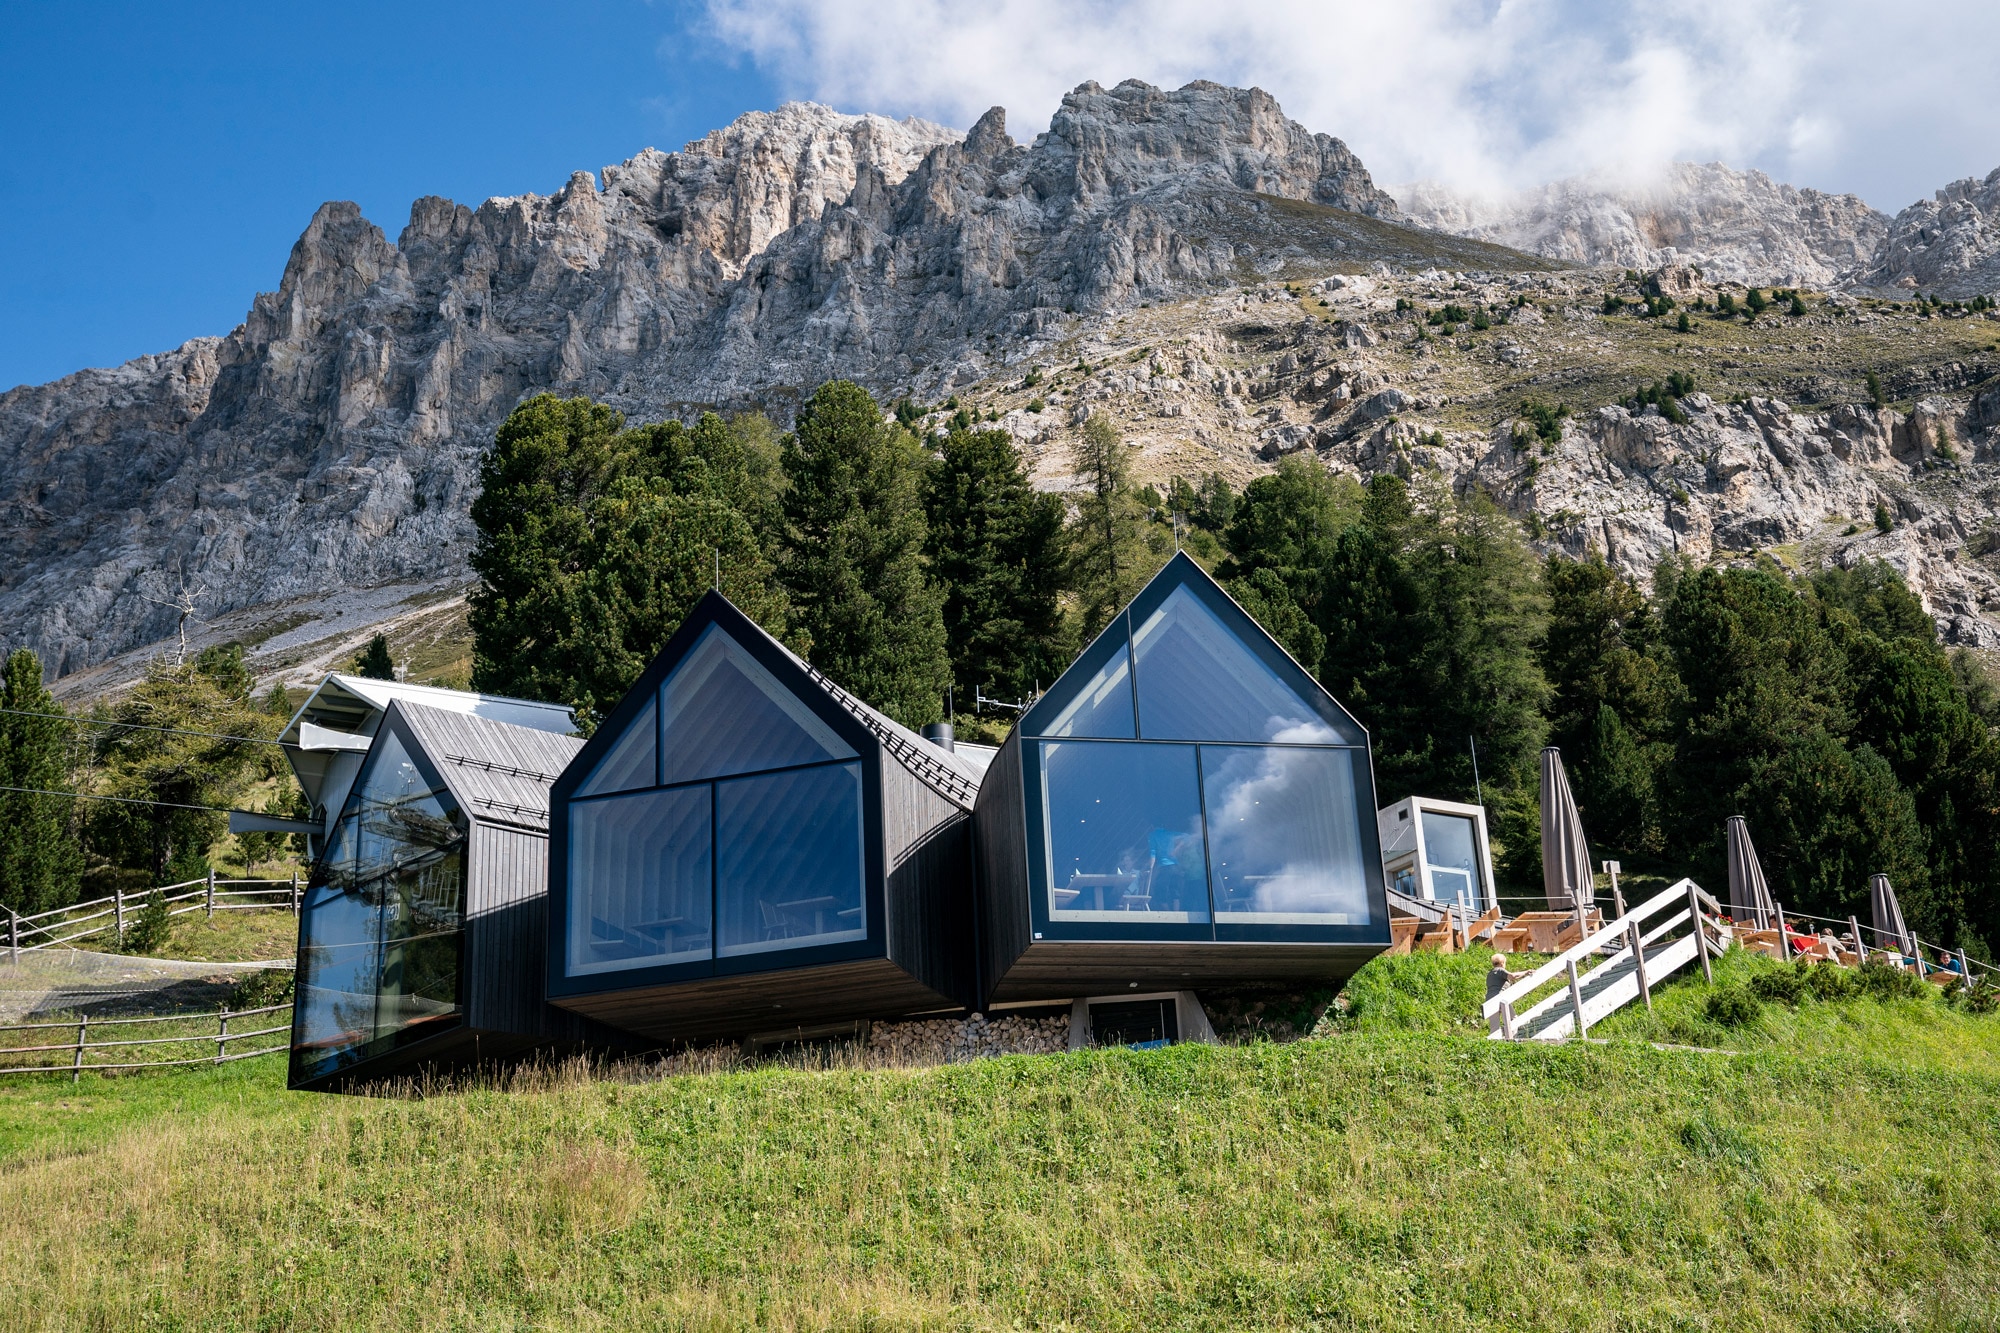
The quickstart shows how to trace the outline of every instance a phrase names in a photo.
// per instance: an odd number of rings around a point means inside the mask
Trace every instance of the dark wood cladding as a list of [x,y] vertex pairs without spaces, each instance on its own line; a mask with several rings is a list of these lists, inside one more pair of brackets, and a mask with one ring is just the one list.
[[977,1001],[970,883],[971,826],[965,811],[885,753],[881,766],[887,952],[891,960],[932,991],[967,1006]]
[[494,1051],[510,1043],[525,1048],[547,1043],[609,1042],[629,1047],[630,1041],[546,1002],[542,983],[548,928],[546,867],[549,841],[546,835],[473,821],[469,844],[464,992],[468,1027],[481,1035],[483,1046]]
[[588,1018],[662,1042],[738,1036],[780,1028],[814,1025],[956,1007],[952,998],[926,986],[888,959],[879,958],[764,972],[748,973],[587,995],[561,997],[556,1003]]
[[990,990],[988,1003],[1112,994],[1126,990],[1174,990],[1261,983],[1344,983],[1359,967],[1382,950],[1378,944],[1262,943],[1211,941],[1036,942],[1031,943]]
[[1030,944],[1031,926],[1027,839],[1023,801],[1021,740],[1017,731],[1007,737],[986,772],[975,807],[978,927],[980,942],[980,990],[993,998],[993,988]]

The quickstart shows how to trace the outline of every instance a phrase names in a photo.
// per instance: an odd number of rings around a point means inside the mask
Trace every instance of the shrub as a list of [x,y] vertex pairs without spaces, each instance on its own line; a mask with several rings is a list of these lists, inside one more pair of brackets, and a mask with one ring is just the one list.
[[1692,324],[1689,314],[1683,310],[1679,315],[1675,326],[1677,332],[1687,333],[1692,331]]
[[1799,964],[1800,974],[1806,986],[1817,1000],[1832,1001],[1850,998],[1858,992],[1858,985],[1851,970],[1838,964],[1831,963]]
[[1396,302],[1395,307],[1396,313],[1400,314],[1410,312],[1416,307],[1406,298],[1399,297]]
[[1923,998],[1931,989],[1928,984],[1909,972],[1880,962],[1868,962],[1858,969],[1855,982],[1861,993],[1878,1000]]
[[1038,397],[1029,402],[1026,410],[1032,413],[1039,413],[1045,410],[1046,404],[1044,400]]
[[1492,322],[1484,306],[1475,310],[1471,321],[1473,329],[1482,331],[1490,329]]
[[1886,406],[1887,400],[1879,375],[1871,369],[1866,376],[1866,384],[1872,405],[1879,410]]
[[1040,384],[1043,378],[1041,368],[1037,366],[1030,369],[1023,379],[1023,387],[1032,388]]
[[1716,311],[1723,317],[1733,317],[1736,311],[1735,299],[1731,293],[1723,292],[1718,295],[1716,302]]
[[1555,444],[1561,439],[1561,422],[1570,414],[1567,405],[1559,401],[1554,403],[1536,399],[1524,399],[1521,404],[1521,413],[1531,427],[1534,435],[1547,444]]
[[1893,530],[1894,524],[1888,509],[1885,503],[1878,501],[1874,509],[1873,521],[1876,528],[1879,532],[1886,534]]
[[1648,405],[1656,406],[1664,417],[1678,424],[1684,424],[1689,420],[1677,400],[1695,392],[1695,380],[1691,375],[1672,371],[1664,382],[1647,385],[1641,385],[1630,405],[1635,412],[1641,411]]
[[1768,307],[1769,302],[1760,289],[1754,287],[1749,290],[1744,303],[1752,315],[1761,313]]
[[1607,315],[1615,314],[1622,310],[1626,303],[1622,297],[1615,294],[1607,294],[1604,299],[1602,307],[1602,312]]
[[1791,297],[1788,314],[1795,317],[1803,316],[1807,313],[1807,309],[1801,298],[1797,293],[1793,293]]
[[1462,324],[1471,321],[1471,313],[1466,307],[1453,303],[1448,303],[1439,311],[1445,324]]
[[1762,1005],[1758,997],[1749,988],[1729,984],[1716,990],[1705,1000],[1704,1013],[1709,1020],[1725,1027],[1742,1027],[1755,1023],[1761,1018]]
[[294,994],[295,974],[291,969],[271,968],[248,974],[235,984],[229,1000],[229,1007],[233,1010],[262,1008],[285,1003],[291,1000]]
[[1808,989],[1805,978],[1794,967],[1782,967],[1773,970],[1757,972],[1749,981],[1749,989],[1761,1000],[1794,1006],[1807,997]]
[[2000,1010],[2000,986],[1989,976],[1979,980],[1971,990],[1966,990],[1961,986],[1955,986],[1949,991],[1948,999],[1954,1006],[1968,1013],[1984,1015]]
[[127,927],[119,945],[124,952],[136,954],[149,953],[166,943],[171,929],[171,917],[163,892],[156,888],[149,895],[133,921]]

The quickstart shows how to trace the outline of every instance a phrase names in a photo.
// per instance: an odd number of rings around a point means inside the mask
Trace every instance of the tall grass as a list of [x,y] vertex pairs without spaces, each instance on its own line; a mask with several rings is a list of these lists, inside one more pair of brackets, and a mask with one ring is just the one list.
[[1293,1044],[1008,1058],[926,1070],[763,1069],[631,1083],[560,1070],[502,1088],[418,1089],[374,1099],[299,1096],[228,1072],[146,1080],[188,1089],[185,1108],[30,1147],[7,1162],[0,1222],[0,1326],[12,1328],[1508,1328],[1971,1329],[2000,1322],[1995,1081],[1988,1075],[1872,1060],[1665,1052],[1638,1042],[1540,1049],[1446,1035],[1362,1033]]

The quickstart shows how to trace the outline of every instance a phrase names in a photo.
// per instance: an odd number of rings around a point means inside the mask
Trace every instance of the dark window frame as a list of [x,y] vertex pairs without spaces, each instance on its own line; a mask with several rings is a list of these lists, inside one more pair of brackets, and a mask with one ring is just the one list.
[[[549,998],[595,995],[722,977],[784,971],[887,956],[886,869],[883,845],[881,746],[872,732],[807,675],[795,660],[769,642],[762,631],[719,595],[710,592],[697,604],[665,647],[554,784],[551,794],[546,982]],[[643,967],[569,975],[567,971],[569,916],[569,811],[572,805],[667,789],[656,783],[664,761],[658,749],[664,710],[655,709],[655,785],[578,798],[573,795],[678,668],[711,624],[727,635],[843,740],[856,756],[676,782],[669,787],[710,786],[712,839],[717,783],[809,768],[860,765],[865,935],[862,939]],[[716,910],[717,858],[711,855],[711,911]]]
[[[1049,941],[1266,942],[1388,944],[1389,918],[1376,817],[1376,785],[1367,730],[1183,552],[1174,557],[1140,594],[1108,624],[1053,688],[1026,712],[1018,726],[1032,939]],[[1203,838],[1204,888],[1210,897],[1208,922],[1122,922],[1055,920],[1051,914],[1051,844],[1046,819],[1046,775],[1042,744],[1081,742],[1100,744],[1194,746]],[[1361,925],[1215,922],[1213,865],[1205,775],[1200,752],[1201,747],[1341,750],[1354,756],[1356,815],[1369,891],[1369,922]],[[1133,630],[1184,586],[1257,658],[1344,736],[1341,743],[1299,744],[1222,738],[1149,739],[1143,734],[1139,698],[1142,687]],[[1055,736],[1046,730],[1120,648],[1126,653],[1133,737]]]

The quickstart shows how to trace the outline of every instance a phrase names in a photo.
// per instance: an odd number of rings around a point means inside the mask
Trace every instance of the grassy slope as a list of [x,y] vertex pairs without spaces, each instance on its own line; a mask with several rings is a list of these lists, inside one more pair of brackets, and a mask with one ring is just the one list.
[[[1483,959],[1391,960],[1354,985],[1339,1036],[1294,1044],[1017,1058],[911,1071],[773,1069],[634,1084],[561,1078],[538,1090],[448,1092],[421,1099],[319,1099],[279,1091],[279,1068],[0,1090],[0,1149],[10,1205],[0,1212],[0,1324],[10,1327],[544,1327],[1545,1328],[1975,1328],[2000,1320],[1999,1023],[1917,1005],[1846,1004],[1868,1041],[1837,1044],[1810,1006],[1787,1018],[1828,1040],[1805,1057],[1781,1053],[1769,1032],[1738,1033],[1740,1056],[1661,1050],[1639,1043],[1524,1049],[1410,1026],[1462,1027]],[[1698,1008],[1698,986],[1661,1000]]]

